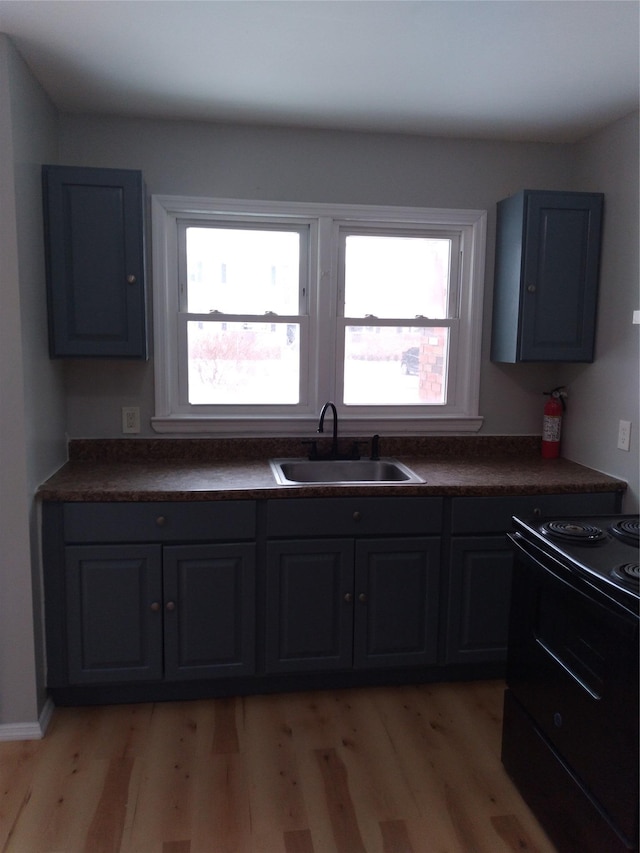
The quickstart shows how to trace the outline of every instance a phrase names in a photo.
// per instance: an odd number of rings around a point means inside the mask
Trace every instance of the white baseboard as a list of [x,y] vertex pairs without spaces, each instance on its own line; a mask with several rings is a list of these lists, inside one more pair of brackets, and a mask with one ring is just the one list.
[[55,707],[51,698],[47,698],[37,722],[21,723],[0,724],[0,741],[35,740],[43,738],[50,722]]

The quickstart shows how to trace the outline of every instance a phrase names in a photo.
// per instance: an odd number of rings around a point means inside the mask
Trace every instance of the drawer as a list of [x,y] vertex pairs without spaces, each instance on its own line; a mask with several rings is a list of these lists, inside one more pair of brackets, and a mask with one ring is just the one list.
[[256,522],[255,501],[225,501],[221,502],[151,502],[129,503],[65,503],[63,509],[65,542],[135,542],[200,541],[250,539],[255,538]]
[[399,534],[440,534],[442,527],[442,498],[390,498],[287,499],[267,502],[267,533],[268,537],[394,535]]
[[620,511],[620,492],[607,492],[603,493],[563,494],[555,495],[453,498],[452,503],[452,534],[473,533],[503,533],[512,530],[512,515],[531,516],[538,512],[543,516],[582,516],[606,514],[614,514]]

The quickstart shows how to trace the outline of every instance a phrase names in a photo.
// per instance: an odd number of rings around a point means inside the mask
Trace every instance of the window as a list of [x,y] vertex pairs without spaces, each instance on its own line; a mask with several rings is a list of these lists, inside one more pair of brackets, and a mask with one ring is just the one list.
[[156,415],[152,423],[157,431],[256,435],[309,433],[323,403],[331,399],[337,404],[343,430],[358,432],[384,428],[414,433],[478,430],[478,397],[486,213],[482,212],[154,197],[152,201],[153,237]]

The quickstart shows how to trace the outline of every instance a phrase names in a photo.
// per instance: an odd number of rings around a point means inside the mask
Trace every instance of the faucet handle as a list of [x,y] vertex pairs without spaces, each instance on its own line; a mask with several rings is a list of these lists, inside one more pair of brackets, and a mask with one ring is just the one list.
[[370,460],[379,460],[379,434],[374,434],[371,440],[371,451]]

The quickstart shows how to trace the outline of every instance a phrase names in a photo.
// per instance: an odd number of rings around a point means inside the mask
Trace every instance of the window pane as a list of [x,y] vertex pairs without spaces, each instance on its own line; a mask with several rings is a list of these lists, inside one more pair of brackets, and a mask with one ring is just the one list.
[[273,323],[234,323],[189,321],[187,325],[188,347],[188,400],[190,404],[242,405],[247,404],[296,404],[299,400],[299,350],[300,328],[298,324]]
[[268,311],[284,315],[299,314],[300,233],[296,231],[187,227],[186,232],[186,249],[189,313],[208,313],[212,311],[239,314],[263,314]]
[[345,317],[364,317],[368,314],[381,318],[408,317],[420,316],[438,318],[447,318],[451,240],[442,238],[378,236],[374,235],[347,235],[345,243]]
[[441,327],[422,328],[379,326],[370,327],[358,326],[348,326],[345,330],[344,392],[343,401],[345,405],[401,406],[408,405],[445,405],[446,393],[449,329]]

